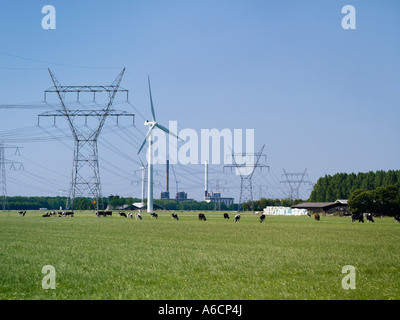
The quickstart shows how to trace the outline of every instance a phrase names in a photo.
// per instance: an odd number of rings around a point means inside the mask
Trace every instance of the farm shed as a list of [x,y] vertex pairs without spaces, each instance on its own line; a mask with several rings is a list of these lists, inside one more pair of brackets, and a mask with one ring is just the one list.
[[347,200],[338,200],[334,202],[306,202],[291,206],[291,208],[304,209],[306,209],[311,212],[318,213],[331,213],[339,211],[344,213],[348,212],[348,207]]

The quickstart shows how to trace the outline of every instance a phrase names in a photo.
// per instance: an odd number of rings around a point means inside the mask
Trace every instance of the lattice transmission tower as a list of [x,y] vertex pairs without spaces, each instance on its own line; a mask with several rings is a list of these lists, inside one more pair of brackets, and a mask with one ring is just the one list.
[[[61,109],[44,112],[38,116],[38,125],[40,117],[54,117],[54,124],[56,117],[64,117],[67,121],[74,139],[74,154],[70,186],[66,206],[67,210],[74,208],[74,199],[85,196],[91,198],[94,209],[99,210],[104,209],[98,159],[98,149],[97,142],[107,117],[116,117],[118,122],[118,117],[123,116],[130,116],[134,119],[134,115],[125,111],[119,111],[112,108],[113,102],[115,97],[118,92],[122,92],[126,94],[126,101],[128,101],[128,90],[119,87],[126,68],[124,68],[111,85],[97,86],[99,85],[65,86],[61,85],[52,72],[48,70],[54,86],[49,89],[45,90],[45,102],[47,102],[47,95],[51,93],[56,93],[61,105]],[[93,100],[89,109],[85,104],[80,101],[80,94],[93,94]],[[78,108],[70,106],[66,98],[66,94],[72,94],[76,94],[76,101]],[[106,102],[102,105],[96,102],[96,94],[100,95]],[[77,118],[85,120],[84,125],[77,124]],[[88,124],[88,118],[90,122],[90,127]]]
[[241,181],[239,204],[238,212],[242,210],[243,203],[250,202],[251,204],[251,209],[254,210],[253,192],[252,179],[256,168],[261,168],[265,167],[269,168],[269,166],[260,163],[261,156],[266,160],[266,156],[263,152],[265,146],[264,144],[260,151],[256,153],[232,153],[232,160],[233,164],[223,166],[230,168],[235,168],[236,172],[236,175],[240,175]]
[[5,149],[9,148],[10,149],[15,149],[15,155],[19,154],[19,147],[12,146],[6,145],[0,140],[0,183],[1,193],[0,206],[0,210],[6,210],[8,206],[7,203],[7,178],[6,173],[7,169],[14,170],[23,170],[24,168],[22,162],[6,159],[5,153]]
[[308,177],[307,173],[306,175],[307,168],[301,173],[288,173],[284,168],[283,171],[282,178],[286,178],[280,182],[289,186],[289,198],[292,200],[299,199],[299,189],[302,184],[310,184],[312,183],[308,180],[304,180],[309,178]]

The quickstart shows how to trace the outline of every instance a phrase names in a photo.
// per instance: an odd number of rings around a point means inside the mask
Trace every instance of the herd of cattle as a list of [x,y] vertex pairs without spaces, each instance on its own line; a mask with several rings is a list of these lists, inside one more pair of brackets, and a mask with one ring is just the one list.
[[[364,216],[367,220],[367,222],[374,222],[373,214],[369,213],[363,214],[352,214],[352,222],[358,221],[364,223]],[[74,216],[74,211],[60,211],[56,212],[51,210],[51,212],[47,212],[41,216],[44,217],[49,217],[54,216],[63,217]],[[142,215],[138,212],[134,213],[130,212],[127,214],[124,212],[118,212],[118,216],[133,219],[134,215],[136,219],[142,220]],[[98,217],[102,216],[104,217],[108,216],[112,216],[112,211],[96,211],[95,215]],[[199,213],[197,218],[201,221],[207,221],[206,217],[204,213]],[[261,214],[259,217],[259,221],[260,223],[264,222],[266,218],[265,214]],[[179,220],[179,216],[175,213],[171,213],[171,218],[175,220]],[[238,222],[240,219],[240,214],[236,214],[234,217],[234,223]],[[314,221],[320,221],[320,214],[314,214]],[[150,213],[151,218],[158,219],[158,214],[156,213]],[[400,223],[400,215],[394,216],[395,222]],[[224,219],[230,219],[229,213],[224,213],[223,216]],[[19,215],[25,216],[26,211],[18,211]],[[311,214],[308,215],[311,217]]]

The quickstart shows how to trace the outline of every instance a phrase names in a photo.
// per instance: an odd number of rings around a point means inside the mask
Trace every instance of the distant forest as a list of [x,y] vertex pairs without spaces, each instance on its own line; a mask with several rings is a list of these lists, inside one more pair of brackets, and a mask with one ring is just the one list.
[[339,173],[332,175],[326,175],[320,178],[315,185],[308,201],[313,202],[332,202],[341,199],[348,199],[353,192],[358,189],[369,190],[374,190],[380,187],[391,185],[396,186],[399,190],[400,186],[400,170],[391,170],[387,171],[380,171],[364,173],[349,173],[351,174],[343,173]]
[[[66,201],[66,197],[29,197],[16,196],[12,197],[7,197],[7,210],[38,210],[45,207],[47,211],[65,209]],[[218,204],[213,202],[208,203],[204,201],[186,200],[188,201],[166,200],[154,199],[154,205],[155,209],[176,210],[225,210],[227,211],[238,210],[238,204],[234,204],[227,206],[223,203]],[[267,205],[282,206],[290,206],[299,202],[299,200],[293,201],[290,199],[269,199],[261,198],[260,200],[256,200],[253,204],[249,203],[243,204],[243,210],[249,210],[262,211]],[[136,210],[131,204],[142,201],[139,198],[112,196],[113,197],[103,198],[104,204],[112,210],[118,210],[121,208],[125,208],[125,210]],[[74,202],[74,210],[94,210],[93,206],[90,198],[76,198]]]
[[[367,191],[374,190],[381,187],[393,185],[400,191],[400,170],[389,170],[364,173],[338,173],[333,176],[329,175],[319,178],[312,191],[309,199],[304,201],[314,202],[331,202],[341,199],[349,199],[351,194],[357,189],[361,189]],[[31,197],[16,196],[12,197],[7,197],[7,210],[37,210],[40,208],[46,208],[49,210],[58,210],[61,208],[65,209],[66,201],[66,197]],[[156,209],[177,210],[238,210],[238,204],[227,206],[222,203],[219,205],[213,202],[209,203],[202,201],[189,200],[185,201],[155,199],[154,204]],[[289,206],[303,201],[299,199],[295,200],[287,199],[268,199],[262,198],[252,203],[243,203],[243,209],[248,210],[261,211],[267,206]],[[134,210],[131,204],[142,201],[136,198],[112,196],[103,198],[104,204],[114,210],[127,205],[126,210]],[[90,198],[76,198],[74,204],[74,210],[93,210]]]

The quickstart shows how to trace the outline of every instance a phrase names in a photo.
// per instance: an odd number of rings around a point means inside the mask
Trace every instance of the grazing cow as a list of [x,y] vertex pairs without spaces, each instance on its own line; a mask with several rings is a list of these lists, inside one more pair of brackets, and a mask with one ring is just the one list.
[[363,214],[352,214],[352,222],[356,221],[364,223],[364,219]]
[[400,221],[400,216],[398,215],[397,214],[394,218],[397,223],[399,223]]
[[206,218],[204,214],[203,213],[199,213],[198,218],[199,216],[199,220],[207,221],[206,220]]
[[43,217],[50,217],[50,213],[48,212],[46,212],[46,213],[41,216]]
[[27,211],[19,211],[18,213],[23,216],[25,216],[26,212]]
[[140,213],[138,212],[136,213],[135,214],[135,219],[136,219],[140,218],[138,219],[142,220],[142,217]]
[[64,213],[63,211],[62,216],[65,217],[69,216],[74,217],[74,212],[72,211],[67,211],[65,212]]
[[262,214],[260,217],[260,221],[259,219],[260,223],[264,222],[266,217],[265,214]]
[[105,217],[109,215],[110,216],[112,216],[112,211],[96,211],[96,216],[98,217],[103,216]]
[[368,213],[366,214],[367,222],[374,222],[373,215],[371,213]]
[[172,219],[180,220],[179,219],[179,218],[177,214],[176,213],[172,213],[174,214],[171,214]]
[[315,221],[319,221],[320,219],[320,218],[319,214],[314,214],[314,217]]
[[132,219],[133,217],[133,215],[130,211],[127,216],[128,218]]
[[127,218],[126,217],[128,216],[124,213],[126,212],[119,212],[119,216]]
[[156,218],[157,219],[158,218],[158,214],[156,213],[151,213],[151,218]]
[[236,214],[235,217],[234,221],[235,223],[240,220],[240,214]]
[[229,214],[228,213],[224,213],[224,219],[229,219]]

